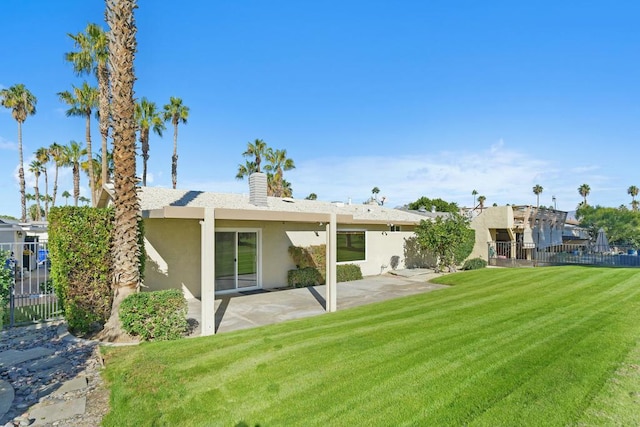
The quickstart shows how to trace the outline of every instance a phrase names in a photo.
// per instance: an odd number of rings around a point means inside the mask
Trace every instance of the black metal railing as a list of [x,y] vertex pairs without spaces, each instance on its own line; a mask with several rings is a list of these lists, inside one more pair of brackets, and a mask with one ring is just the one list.
[[528,247],[521,242],[489,242],[488,247],[488,253],[489,265],[498,266],[528,266],[561,265],[575,264],[580,265],[624,266],[633,267],[640,267],[640,258],[635,248],[615,246],[599,246],[588,244],[568,244],[556,245],[545,248]]
[[10,327],[20,324],[39,322],[62,318],[61,308],[55,293],[50,276],[50,263],[47,242],[14,242],[12,243],[0,243],[0,251],[4,255],[5,263],[0,267],[11,270],[9,299],[7,307],[9,313],[4,317]]

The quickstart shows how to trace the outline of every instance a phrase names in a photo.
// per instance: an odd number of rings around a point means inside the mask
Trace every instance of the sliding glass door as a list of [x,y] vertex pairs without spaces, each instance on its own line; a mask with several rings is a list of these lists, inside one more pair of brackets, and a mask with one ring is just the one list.
[[259,247],[258,231],[215,231],[215,281],[216,291],[227,291],[258,287]]

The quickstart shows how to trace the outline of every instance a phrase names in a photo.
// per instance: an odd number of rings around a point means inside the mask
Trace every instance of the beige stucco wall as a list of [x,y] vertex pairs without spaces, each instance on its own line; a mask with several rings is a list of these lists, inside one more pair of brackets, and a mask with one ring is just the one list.
[[200,297],[200,259],[201,255],[200,242],[200,225],[198,220],[170,219],[148,219],[144,221],[145,233],[145,247],[147,254],[144,283],[146,290],[182,289],[187,297]]
[[496,206],[487,208],[471,221],[470,227],[475,230],[475,242],[473,250],[468,259],[479,257],[488,261],[488,242],[495,241],[495,229],[512,229],[514,225],[514,221],[513,210],[511,206]]
[[[157,290],[173,288],[182,289],[187,297],[193,296],[200,297],[201,253],[200,243],[201,235],[201,227],[198,220],[168,219],[145,219],[145,245],[147,253],[147,262],[144,283],[148,290]],[[287,272],[296,267],[288,253],[288,248],[292,245],[298,246],[321,245],[326,244],[325,226],[318,223],[306,223],[217,220],[215,229],[259,229],[261,253],[260,266],[262,288],[268,288],[287,286]],[[404,268],[404,245],[405,239],[413,236],[413,231],[390,232],[386,226],[357,225],[339,226],[337,230],[367,230],[366,261],[358,262],[364,275],[377,275],[392,269],[392,257],[397,257],[397,269]]]

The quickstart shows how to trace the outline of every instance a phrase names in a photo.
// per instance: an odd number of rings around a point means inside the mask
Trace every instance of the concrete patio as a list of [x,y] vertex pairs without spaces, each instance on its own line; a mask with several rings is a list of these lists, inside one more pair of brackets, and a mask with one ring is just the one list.
[[[261,290],[215,296],[215,325],[216,333],[226,332],[276,323],[288,320],[318,315],[325,313],[325,286],[314,286],[316,287]],[[337,303],[338,311],[348,308],[380,301],[427,292],[446,287],[428,282],[431,278],[441,275],[430,270],[422,269],[409,269],[377,276],[370,276],[357,281],[337,283]],[[193,319],[197,324],[190,336],[200,336],[201,303],[199,299],[190,299],[187,319]]]

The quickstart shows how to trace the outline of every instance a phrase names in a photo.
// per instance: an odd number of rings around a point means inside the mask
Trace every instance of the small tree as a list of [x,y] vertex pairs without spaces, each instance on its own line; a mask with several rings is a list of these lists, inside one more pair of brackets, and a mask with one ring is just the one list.
[[469,220],[464,216],[457,214],[453,214],[445,219],[442,217],[438,217],[433,221],[423,220],[418,226],[415,231],[418,241],[423,248],[428,250],[436,256],[437,260],[437,271],[443,271],[446,267],[450,273],[456,271],[456,265],[462,262],[472,251],[475,238],[475,232],[469,226]]
[[431,211],[434,207],[437,212],[445,212],[458,213],[460,209],[456,203],[451,202],[447,202],[440,198],[433,199],[423,196],[411,203],[409,203],[407,207],[411,210],[419,210],[423,208],[428,211]]

